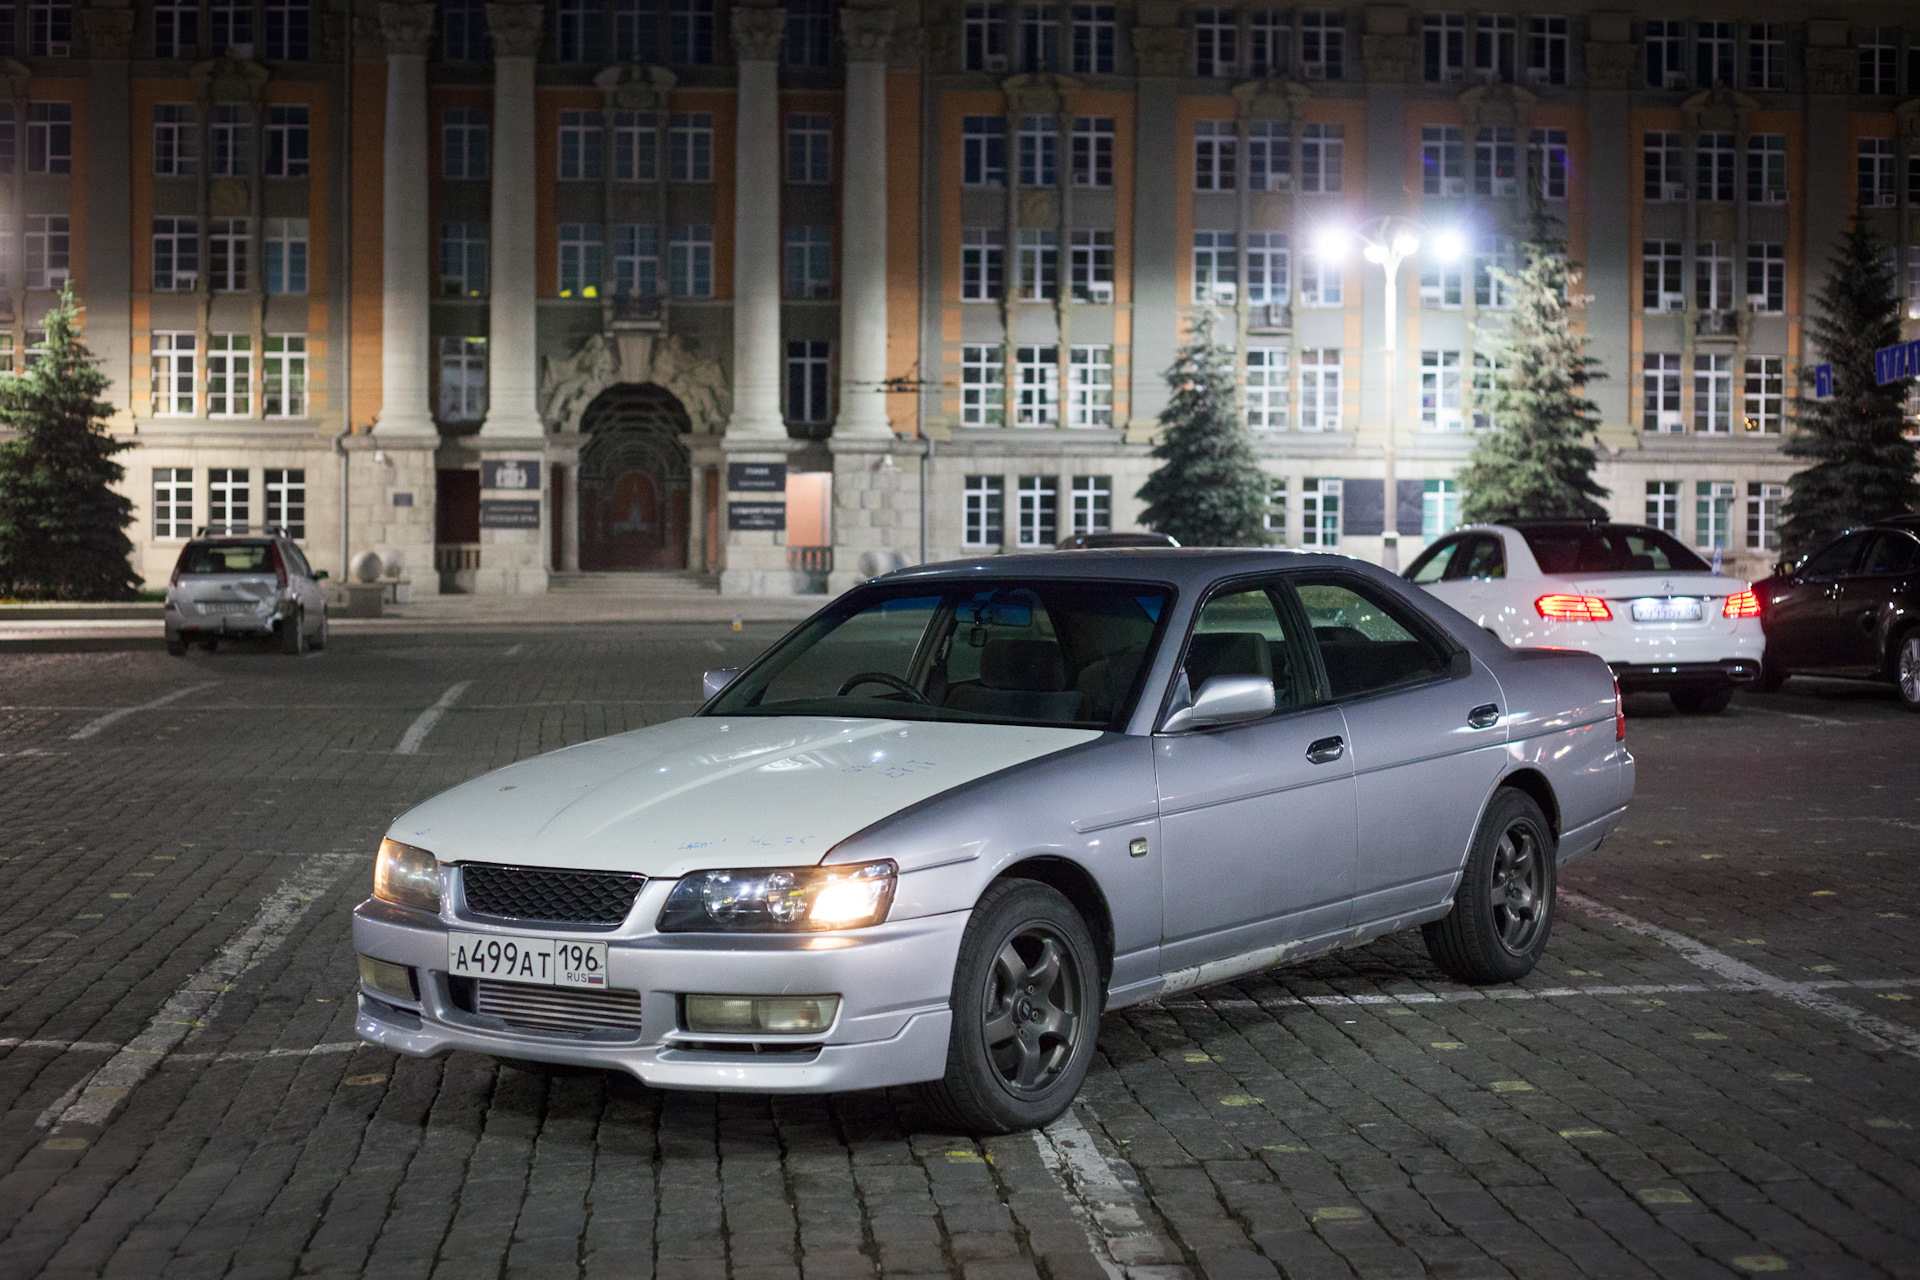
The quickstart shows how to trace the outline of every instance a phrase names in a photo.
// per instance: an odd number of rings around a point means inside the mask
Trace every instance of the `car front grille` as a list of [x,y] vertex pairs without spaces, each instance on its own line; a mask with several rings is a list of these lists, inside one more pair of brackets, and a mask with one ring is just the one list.
[[476,914],[508,919],[606,927],[623,923],[644,881],[644,876],[627,873],[519,867],[493,864],[463,864],[462,880],[467,909]]
[[579,1034],[607,1028],[637,1032],[641,1029],[642,996],[636,991],[584,990],[496,982],[483,979],[474,981],[473,1012],[498,1019],[520,1028]]

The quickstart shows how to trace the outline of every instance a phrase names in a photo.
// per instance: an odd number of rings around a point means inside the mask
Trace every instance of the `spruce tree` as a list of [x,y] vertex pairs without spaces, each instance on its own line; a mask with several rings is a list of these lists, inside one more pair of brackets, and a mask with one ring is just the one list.
[[1141,518],[1148,528],[1170,535],[1186,546],[1262,546],[1270,540],[1264,527],[1269,481],[1256,462],[1250,434],[1240,411],[1231,350],[1215,340],[1213,315],[1202,310],[1193,321],[1189,339],[1165,375],[1172,395],[1159,420],[1163,431],[1151,455],[1161,463],[1136,495],[1147,504]]
[[1504,333],[1492,338],[1496,362],[1490,411],[1491,428],[1477,436],[1469,460],[1456,478],[1463,492],[1462,519],[1471,523],[1521,517],[1605,518],[1608,512],[1601,502],[1609,493],[1591,477],[1597,462],[1598,407],[1584,394],[1588,382],[1604,376],[1586,350],[1588,340],[1570,329],[1568,287],[1573,272],[1560,243],[1536,212],[1528,238],[1522,243],[1523,267],[1511,278],[1516,297]]
[[1806,391],[1798,400],[1794,431],[1783,444],[1782,453],[1812,463],[1790,478],[1781,527],[1784,550],[1793,555],[1810,549],[1830,535],[1856,523],[1920,508],[1920,485],[1915,484],[1916,450],[1913,442],[1902,438],[1904,400],[1912,380],[1876,386],[1873,351],[1901,340],[1894,281],[1877,236],[1858,219],[1842,239],[1808,325],[1809,336],[1833,372],[1833,396],[1822,400],[1812,397],[1813,368],[1803,367],[1801,375]]
[[132,544],[124,531],[133,521],[132,503],[110,487],[125,474],[113,456],[133,446],[131,441],[114,439],[104,428],[112,407],[99,399],[110,383],[77,333],[78,309],[69,290],[45,319],[46,344],[22,373],[0,376],[0,423],[17,434],[0,444],[0,596],[60,599],[111,599],[131,597],[139,581],[129,566]]

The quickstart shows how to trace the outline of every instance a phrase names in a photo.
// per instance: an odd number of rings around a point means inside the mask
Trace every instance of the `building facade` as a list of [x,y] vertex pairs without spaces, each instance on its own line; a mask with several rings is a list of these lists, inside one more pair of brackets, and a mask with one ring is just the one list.
[[[1920,16],[1901,0],[1487,7],[949,3],[730,5],[721,0],[142,0],[80,4],[0,4],[0,68],[11,90],[0,125],[0,363],[31,360],[36,320],[71,281],[125,433],[138,572],[163,581],[184,537],[207,522],[284,523],[329,570],[371,549],[415,591],[537,592],[578,571],[696,571],[744,594],[835,589],[897,563],[1049,544],[1073,532],[1135,527],[1167,365],[1198,312],[1232,340],[1278,541],[1402,563],[1458,519],[1456,474],[1481,426],[1517,236],[1534,208],[1556,220],[1581,271],[1576,316],[1606,377],[1595,385],[1613,514],[1659,525],[1744,572],[1769,564],[1790,464],[1779,452],[1807,358],[1803,319],[1835,240],[1856,213],[1880,232],[1920,336]],[[1400,235],[1406,256],[1361,253],[1367,239]]]

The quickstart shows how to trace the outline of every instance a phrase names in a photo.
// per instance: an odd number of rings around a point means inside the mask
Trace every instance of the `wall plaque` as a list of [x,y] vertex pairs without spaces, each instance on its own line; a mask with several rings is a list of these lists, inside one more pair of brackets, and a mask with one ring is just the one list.
[[485,499],[480,502],[480,527],[484,529],[539,529],[541,521],[541,502],[536,499]]
[[728,463],[727,485],[730,492],[784,492],[786,487],[786,463]]
[[783,531],[786,527],[786,506],[784,502],[736,502],[728,503],[728,530],[733,531]]

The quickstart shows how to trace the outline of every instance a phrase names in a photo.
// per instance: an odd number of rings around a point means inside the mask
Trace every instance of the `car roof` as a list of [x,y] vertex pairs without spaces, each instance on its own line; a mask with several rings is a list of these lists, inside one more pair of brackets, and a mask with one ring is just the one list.
[[1328,552],[1309,552],[1272,548],[1142,548],[1090,548],[1066,554],[1048,551],[948,561],[897,570],[873,581],[887,585],[925,580],[1016,577],[1132,581],[1164,581],[1191,591],[1226,577],[1291,568],[1334,565],[1371,570],[1375,567],[1352,557]]

